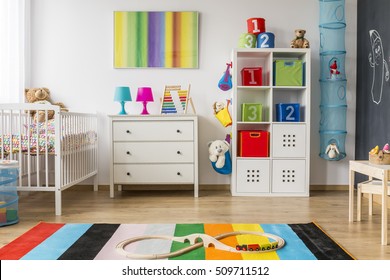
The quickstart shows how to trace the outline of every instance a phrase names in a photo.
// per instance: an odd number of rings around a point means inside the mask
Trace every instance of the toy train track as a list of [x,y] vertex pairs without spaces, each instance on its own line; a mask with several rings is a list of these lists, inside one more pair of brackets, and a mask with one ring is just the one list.
[[[235,253],[248,254],[254,254],[275,251],[282,248],[285,244],[284,239],[276,235],[252,231],[237,231],[224,233],[214,236],[209,236],[211,235],[197,233],[185,236],[179,237],[160,235],[150,235],[140,236],[124,240],[116,245],[116,249],[118,253],[132,259],[161,259],[179,256],[186,253],[201,247],[208,247],[212,246],[216,249]],[[130,244],[144,240],[149,240],[152,239],[157,239],[170,240],[183,243],[188,241],[192,245],[174,252],[157,254],[142,254],[130,253],[125,250],[125,247]],[[276,240],[271,242],[263,244],[249,244],[237,245],[236,248],[231,247],[219,241],[224,238],[238,235],[253,235],[267,237]]]

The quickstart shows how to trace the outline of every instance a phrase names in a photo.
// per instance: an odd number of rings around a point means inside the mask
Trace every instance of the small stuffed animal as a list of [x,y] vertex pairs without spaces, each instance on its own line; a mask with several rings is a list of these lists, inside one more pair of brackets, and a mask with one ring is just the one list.
[[229,149],[230,145],[227,141],[223,140],[216,140],[208,143],[209,157],[209,158],[211,162],[215,162],[215,167],[220,168],[224,167],[225,163],[225,153],[230,150]]
[[224,127],[230,126],[232,123],[232,119],[228,110],[228,105],[229,107],[230,100],[227,100],[227,102],[226,106],[224,102],[214,102],[213,106],[214,112],[214,114],[216,117]]
[[328,156],[330,159],[337,158],[340,153],[338,148],[336,144],[334,143],[332,143],[328,145],[325,152]]
[[331,77],[336,77],[340,74],[340,70],[339,72],[337,62],[335,59],[332,64],[330,66],[330,71]]
[[373,155],[378,154],[379,150],[379,146],[377,144],[375,147],[370,150],[369,154]]
[[308,40],[304,38],[304,36],[306,32],[306,30],[300,29],[296,29],[295,32],[296,38],[291,41],[290,46],[292,48],[310,48],[310,45]]
[[388,154],[389,152],[390,154],[390,145],[387,143],[386,143],[383,148],[383,150],[382,148],[383,152]]
[[[25,89],[25,101],[28,103],[49,104],[60,106],[61,110],[64,111],[68,111],[65,107],[63,103],[59,102],[55,103],[51,102],[49,89],[44,87],[42,88],[37,88]],[[35,119],[33,120],[38,120],[38,122],[43,122],[45,119],[45,112],[43,111],[31,111],[31,116]],[[48,110],[48,117],[47,121],[54,118],[54,111],[50,110],[49,112]]]
[[225,108],[225,104],[222,102],[215,102],[213,105],[214,112],[217,113],[224,109]]

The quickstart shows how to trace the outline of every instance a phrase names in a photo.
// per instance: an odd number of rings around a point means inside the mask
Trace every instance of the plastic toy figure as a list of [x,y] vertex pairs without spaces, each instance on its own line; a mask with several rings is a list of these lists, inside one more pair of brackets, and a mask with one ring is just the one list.
[[340,71],[338,71],[338,67],[337,62],[335,59],[332,64],[330,66],[330,70],[331,78],[337,78],[340,73]]

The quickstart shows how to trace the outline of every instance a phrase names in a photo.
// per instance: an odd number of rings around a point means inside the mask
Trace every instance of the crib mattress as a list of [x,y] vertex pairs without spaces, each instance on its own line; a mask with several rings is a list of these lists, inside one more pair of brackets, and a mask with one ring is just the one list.
[[[9,154],[10,152],[17,153],[20,151],[24,153],[28,152],[32,154],[41,153],[55,153],[55,142],[56,138],[55,133],[55,124],[53,119],[46,122],[38,123],[34,123],[29,126],[25,126],[21,134],[0,134],[0,154],[4,148],[4,153]],[[77,133],[71,133],[67,132],[65,136],[62,137],[61,142],[61,149],[63,152],[68,151],[78,150],[84,146],[96,143],[97,139],[97,133],[93,131],[87,131],[89,132]],[[23,132],[27,132],[24,135]]]
[[[55,153],[55,142],[56,138],[54,134],[36,134],[32,135],[12,135],[12,141],[10,135],[0,135],[0,154],[4,147],[4,153],[17,153],[20,151],[24,153],[29,152],[32,154],[49,152],[47,153]],[[85,133],[73,134],[63,137],[61,144],[61,148],[63,152],[68,151],[78,150],[87,145],[95,144],[96,140],[96,132],[87,132]],[[12,145],[12,151],[10,150]]]

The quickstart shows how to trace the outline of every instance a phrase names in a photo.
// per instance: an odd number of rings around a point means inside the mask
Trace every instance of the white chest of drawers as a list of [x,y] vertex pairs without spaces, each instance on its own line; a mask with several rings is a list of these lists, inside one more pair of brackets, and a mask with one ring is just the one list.
[[110,197],[114,197],[114,185],[173,184],[194,184],[194,196],[198,198],[198,124],[196,115],[175,115],[171,116],[161,115],[127,115],[123,116],[115,115],[109,116],[110,122],[110,144],[111,148],[110,171]]

